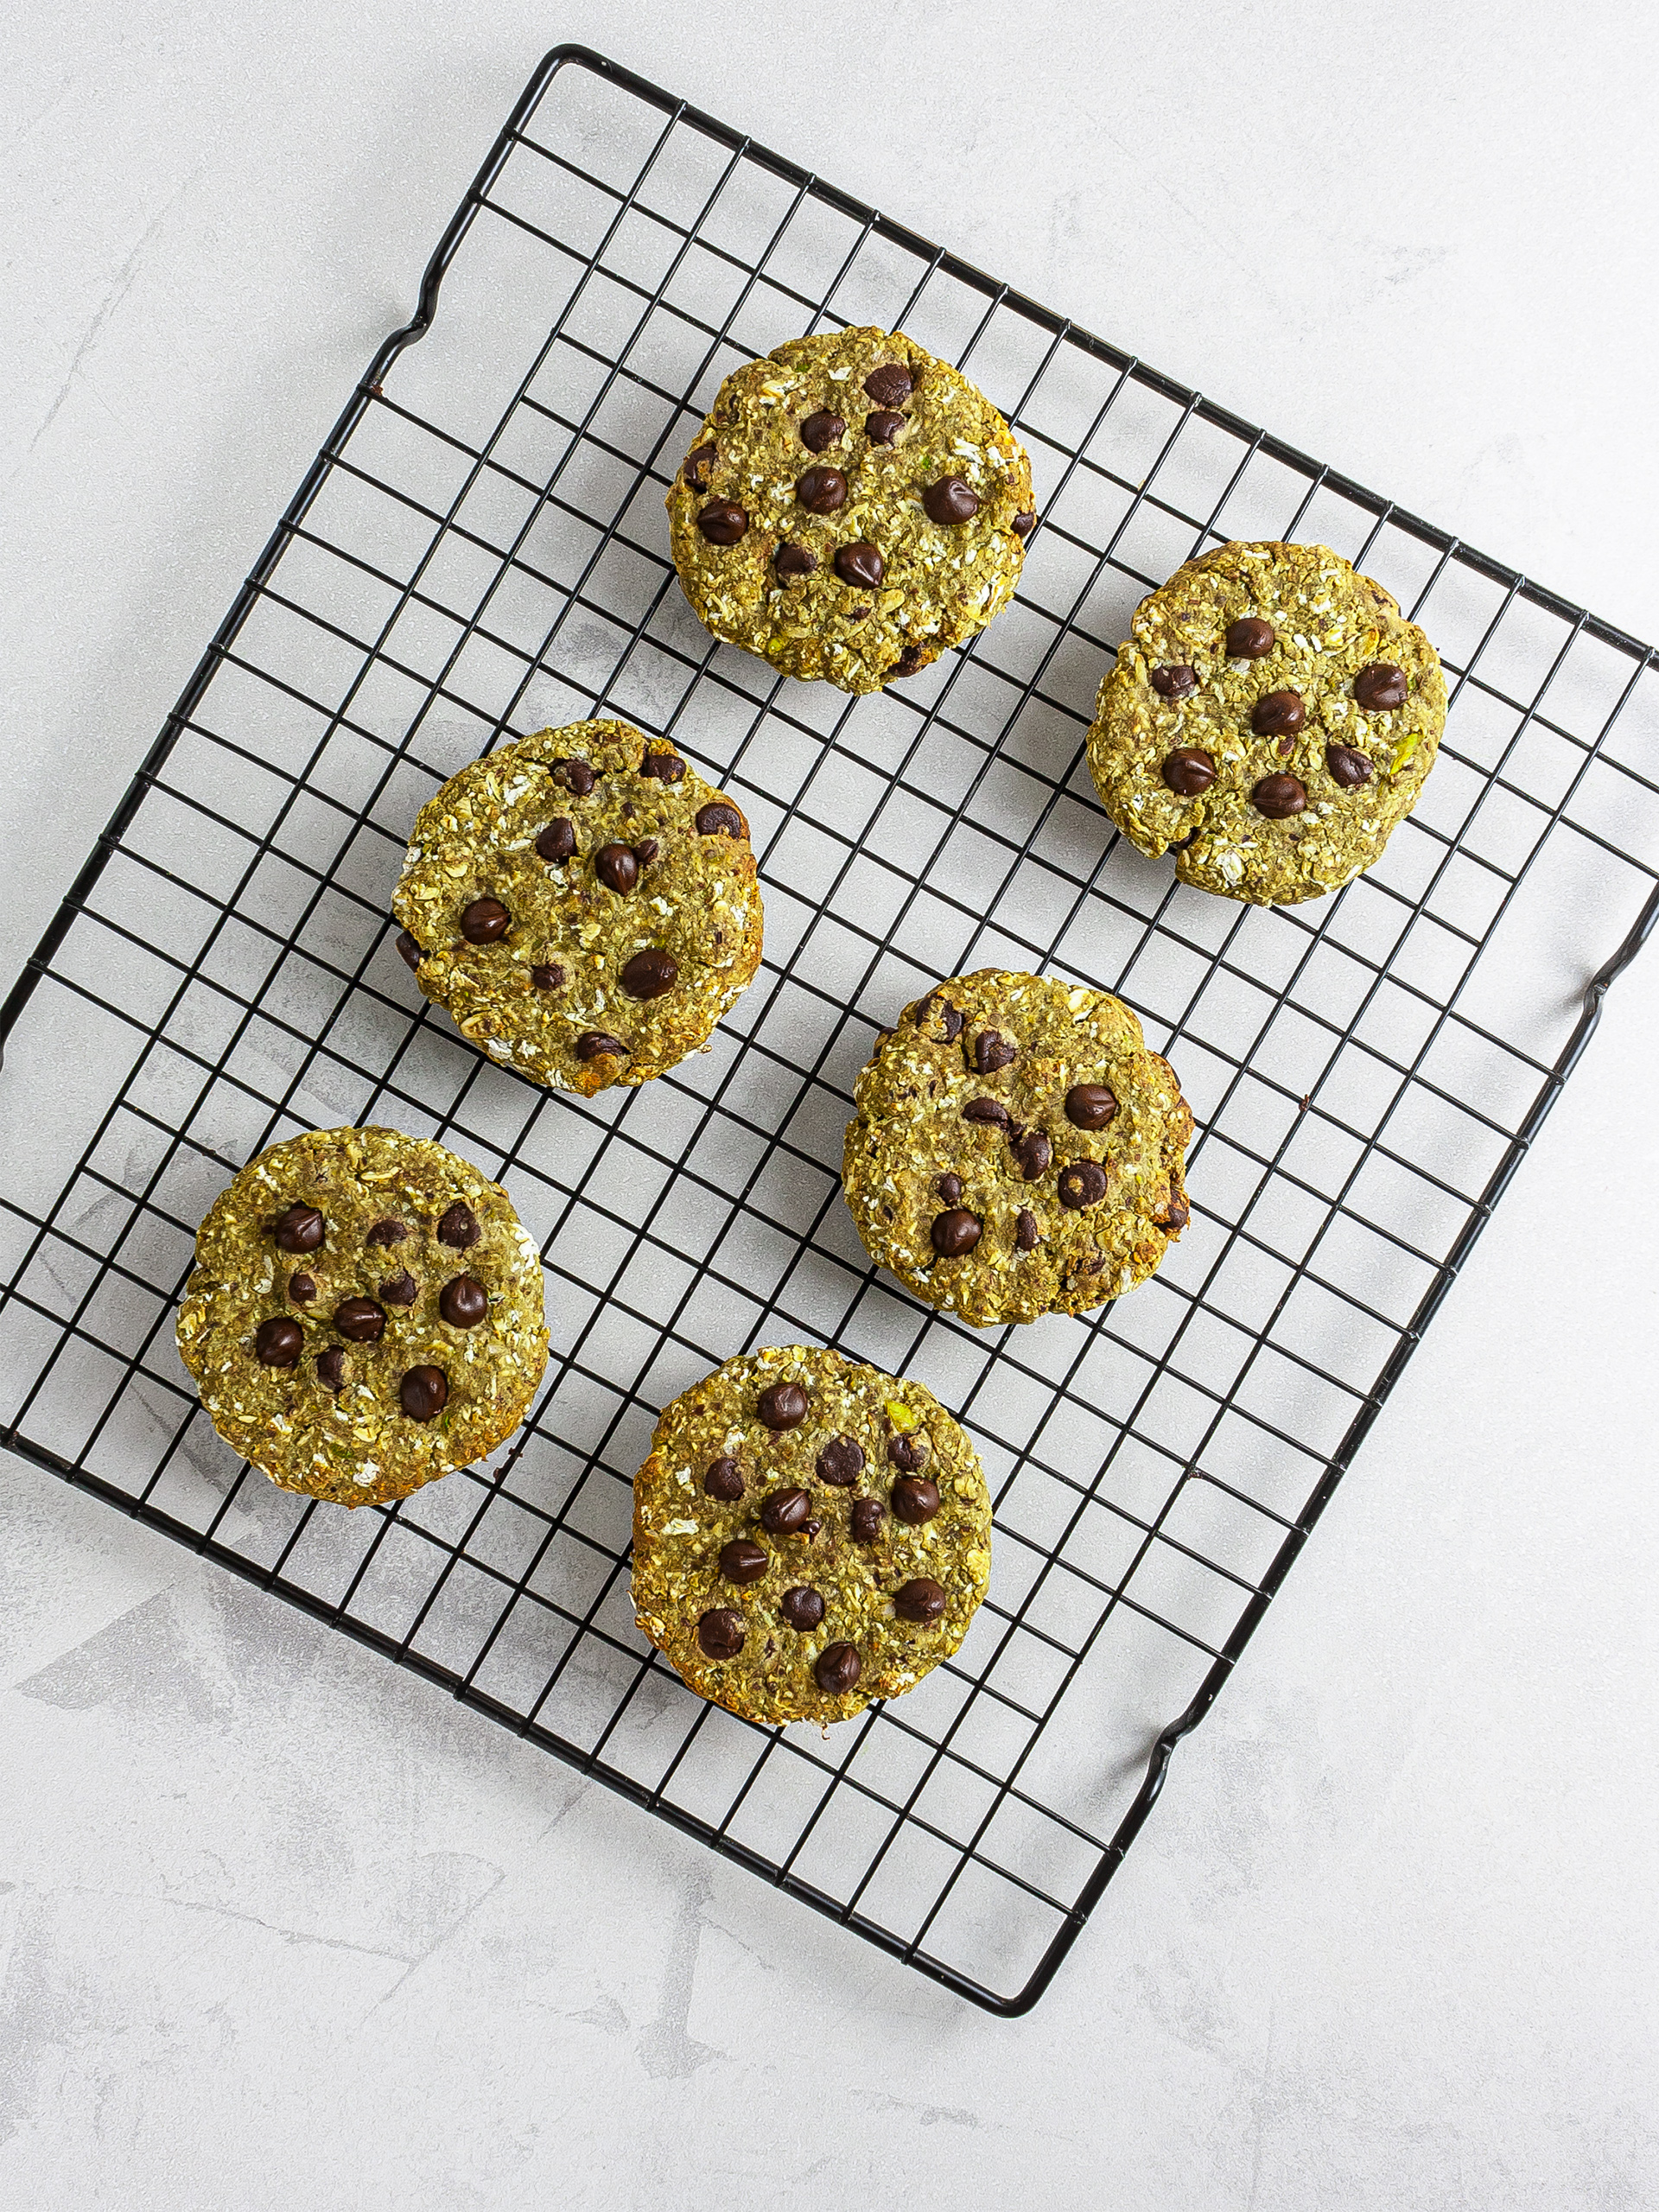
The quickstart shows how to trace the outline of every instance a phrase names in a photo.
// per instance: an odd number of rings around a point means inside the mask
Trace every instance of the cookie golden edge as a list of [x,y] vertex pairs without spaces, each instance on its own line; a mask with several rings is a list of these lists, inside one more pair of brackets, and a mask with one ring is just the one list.
[[[696,1694],[745,1719],[768,1726],[802,1720],[824,1725],[855,1716],[874,1700],[904,1694],[958,1650],[989,1587],[992,1503],[978,1455],[968,1433],[925,1386],[818,1347],[772,1347],[726,1362],[664,1408],[633,1487],[632,1596],[638,1627]],[[794,1573],[815,1571],[816,1561],[791,1559],[749,1586],[734,1586],[719,1573],[719,1550],[737,1529],[757,1526],[757,1503],[781,1481],[810,1487],[815,1512],[839,1512],[858,1487],[828,1484],[813,1471],[825,1441],[856,1428],[866,1458],[861,1494],[889,1496],[902,1471],[884,1455],[893,1436],[921,1436],[957,1534],[950,1562],[941,1561],[934,1521],[911,1529],[888,1511],[880,1547],[838,1545],[836,1565],[849,1577],[848,1596],[830,1602],[819,1627],[803,1635],[781,1620],[777,1604]],[[784,1662],[771,1681],[747,1682],[740,1660],[712,1660],[698,1644],[698,1621],[714,1606],[741,1613],[750,1660],[769,1635]],[[935,1626],[919,1628],[897,1620],[888,1590],[931,1568],[947,1592],[947,1612]],[[797,1382],[818,1411],[785,1437],[766,1431],[755,1410],[763,1391]],[[818,1688],[812,1669],[824,1647],[855,1638],[862,1669],[855,1689],[832,1696]],[[739,1506],[721,1507],[700,1487],[709,1462],[729,1453],[747,1458],[753,1477]]]
[[[1103,807],[1125,836],[1152,858],[1172,850],[1179,881],[1249,904],[1294,904],[1329,894],[1377,864],[1393,833],[1414,809],[1437,754],[1447,712],[1445,676],[1433,645],[1386,589],[1326,546],[1281,541],[1233,541],[1185,563],[1140,603],[1114,667],[1103,677],[1087,745],[1090,772]],[[1295,690],[1313,709],[1287,758],[1250,729],[1242,710],[1268,690]],[[1402,708],[1369,714],[1353,695],[1359,669],[1376,662],[1399,666],[1408,683]],[[1205,751],[1222,772],[1201,795],[1184,798],[1165,784],[1161,763],[1178,747]],[[1305,788],[1306,806],[1288,819],[1270,819],[1254,809],[1249,795],[1262,779],[1289,770]],[[1252,614],[1275,620],[1275,647],[1255,664],[1225,653],[1227,626]],[[1359,791],[1338,783],[1326,766],[1330,746],[1359,751],[1373,766],[1372,778]],[[1198,689],[1186,698],[1162,697],[1151,683],[1154,668],[1192,668]]]
[[[842,1161],[842,1193],[868,1255],[921,1301],[980,1328],[1085,1313],[1134,1289],[1157,1271],[1191,1218],[1184,1163],[1194,1120],[1170,1063],[1147,1048],[1138,1017],[1113,994],[1019,971],[982,969],[943,980],[904,1008],[856,1079]],[[1001,1126],[967,1122],[961,1108],[988,1096],[1050,1141],[1051,1159],[1035,1184],[1004,1158],[1010,1139]],[[1066,1168],[1090,1159],[1109,1167],[1120,1192],[1138,1191],[1137,1204],[1073,1211],[1058,1200],[1058,1181]],[[946,1205],[935,1193],[942,1173],[963,1179],[957,1203],[977,1215],[981,1235],[967,1254],[946,1257],[932,1247],[928,1224]],[[1053,1045],[1021,1069],[1018,1060],[986,1076],[967,1058],[981,1030]],[[1072,1085],[1109,1081],[1119,1104],[1104,1130],[1079,1129],[1064,1105]],[[1027,1249],[1018,1242],[1020,1212],[1037,1217],[1042,1241]],[[1028,1096],[1033,1071],[1040,1077],[1037,1098]],[[988,1189],[993,1203],[973,1205]]]
[[[518,1430],[546,1368],[549,1344],[540,1257],[505,1190],[443,1145],[374,1125],[309,1131],[270,1146],[246,1164],[216,1199],[196,1231],[194,1263],[175,1322],[176,1349],[218,1435],[278,1487],[347,1507],[391,1502],[480,1459]],[[404,1209],[437,1220],[458,1201],[472,1210],[483,1240],[500,1255],[505,1292],[485,1344],[429,1312],[394,1318],[371,1357],[357,1344],[346,1347],[354,1371],[346,1389],[333,1397],[313,1380],[316,1355],[342,1341],[331,1325],[339,1297],[361,1292],[378,1269],[397,1263],[397,1245],[379,1259],[330,1269],[327,1258],[280,1253],[270,1232],[272,1217],[293,1205],[314,1205],[340,1188],[337,1177],[350,1185],[353,1223]],[[473,1369],[467,1390],[451,1390],[439,1419],[427,1424],[410,1420],[397,1400],[396,1378],[410,1367],[437,1364],[447,1376]],[[260,1321],[281,1317],[301,1327],[304,1348],[293,1367],[274,1370],[258,1362],[252,1343]],[[338,1278],[313,1306],[294,1304],[283,1287],[296,1267]],[[440,1260],[435,1268],[461,1270],[472,1247]]]

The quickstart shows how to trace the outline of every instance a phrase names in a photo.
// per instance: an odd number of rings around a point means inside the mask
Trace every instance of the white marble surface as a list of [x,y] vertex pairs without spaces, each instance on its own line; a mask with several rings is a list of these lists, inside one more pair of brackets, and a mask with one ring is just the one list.
[[[374,1659],[13,1459],[0,1489],[0,2202],[22,2208],[862,2206],[957,2204],[1613,2212],[1659,2200],[1655,2082],[1655,1471],[1659,1034],[1650,967],[1618,991],[1587,1061],[1217,1712],[1179,1754],[1164,1802],[1046,2001],[1020,2024],[987,2020]],[[1651,11],[1636,4],[1342,7],[1279,0],[1102,10],[1090,0],[909,0],[863,10],[626,4],[416,6],[412,0],[74,0],[11,23],[3,75],[10,403],[0,423],[1,978],[15,972],[379,334],[408,308],[422,258],[537,53],[560,36],[599,45],[1613,620],[1659,630],[1652,365]]]

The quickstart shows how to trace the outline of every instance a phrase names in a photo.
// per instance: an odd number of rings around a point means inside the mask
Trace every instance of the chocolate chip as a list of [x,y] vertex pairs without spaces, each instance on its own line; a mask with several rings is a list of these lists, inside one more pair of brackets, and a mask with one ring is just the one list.
[[798,427],[802,443],[813,453],[821,453],[844,435],[846,425],[843,418],[824,410],[818,410],[806,416]]
[[290,1275],[288,1285],[288,1296],[292,1302],[308,1304],[315,1299],[319,1288],[314,1277],[303,1271],[297,1271]]
[[886,1516],[886,1509],[877,1499],[862,1496],[853,1502],[850,1517],[850,1529],[853,1539],[861,1543],[872,1543],[879,1538]]
[[453,1249],[465,1249],[478,1241],[481,1233],[474,1212],[465,1202],[457,1200],[448,1208],[438,1223],[436,1233],[439,1242]]
[[728,1542],[719,1553],[719,1570],[725,1579],[739,1585],[747,1585],[759,1580],[766,1573],[769,1562],[769,1554],[760,1544],[750,1539],[740,1538]]
[[586,1032],[578,1036],[574,1047],[577,1059],[586,1062],[602,1057],[626,1057],[628,1048],[622,1041],[608,1033]]
[[906,646],[888,671],[889,678],[904,678],[913,675],[930,664],[931,658],[922,645],[912,642]]
[[1217,771],[1212,754],[1201,747],[1180,747],[1171,751],[1165,758],[1161,769],[1162,779],[1169,789],[1179,796],[1188,797],[1198,796],[1215,782]]
[[807,1394],[799,1383],[792,1381],[783,1381],[770,1386],[760,1393],[757,1400],[757,1414],[765,1427],[775,1432],[783,1432],[798,1427],[805,1418],[808,1408]]
[[531,966],[530,972],[532,984],[537,990],[550,991],[562,986],[566,979],[564,968],[557,963],[537,963]]
[[864,381],[863,390],[879,408],[898,408],[909,397],[913,388],[913,377],[909,368],[900,363],[889,363],[876,367]]
[[937,1483],[928,1477],[905,1476],[894,1484],[891,1495],[892,1510],[897,1518],[911,1526],[919,1526],[938,1514],[940,1509],[940,1494]]
[[667,951],[659,948],[648,948],[633,956],[620,969],[619,980],[623,988],[634,998],[646,1001],[663,995],[676,985],[679,973],[677,963]]
[[381,1306],[371,1300],[353,1295],[341,1301],[334,1311],[333,1324],[338,1333],[351,1342],[376,1343],[384,1333],[386,1317]]
[[1007,1108],[1001,1101],[989,1097],[979,1097],[969,1102],[963,1110],[963,1118],[970,1122],[1007,1128],[1010,1122]]
[[1184,852],[1193,844],[1200,832],[1195,828],[1181,838],[1172,841],[1167,849],[1173,853]]
[[1027,510],[1016,513],[1013,518],[1011,526],[1015,534],[1023,540],[1027,539],[1036,525],[1037,517],[1035,512]]
[[1098,1203],[1106,1194],[1108,1179],[1103,1168],[1094,1160],[1084,1160],[1071,1164],[1062,1169],[1058,1180],[1058,1193],[1062,1205],[1071,1210],[1084,1210]]
[[982,1227],[979,1217],[966,1209],[957,1208],[941,1213],[935,1217],[931,1229],[931,1241],[935,1253],[946,1257],[961,1256],[972,1250],[980,1240]]
[[1017,1216],[1015,1228],[1016,1248],[1022,1251],[1029,1251],[1034,1249],[1040,1241],[1039,1225],[1035,1216],[1028,1210],[1021,1209]]
[[410,1419],[423,1423],[431,1421],[443,1410],[448,1397],[448,1385],[443,1371],[433,1364],[422,1364],[412,1368],[403,1376],[398,1388],[401,1408]]
[[1052,1162],[1052,1147],[1046,1136],[1039,1130],[1030,1130],[1020,1137],[1012,1147],[1013,1155],[1023,1179],[1028,1182],[1037,1180],[1046,1174]]
[[1156,1224],[1167,1235],[1173,1236],[1186,1226],[1190,1219],[1190,1209],[1185,1203],[1172,1197],[1168,1202],[1163,1217],[1156,1220]]
[[659,746],[647,747],[640,765],[640,774],[669,784],[675,784],[683,779],[686,772],[686,762],[671,748]]
[[468,1274],[454,1277],[443,1286],[439,1297],[439,1313],[444,1321],[457,1328],[470,1329],[484,1320],[488,1312],[488,1296],[484,1286]]
[[816,1466],[818,1476],[825,1482],[836,1486],[848,1487],[854,1483],[865,1466],[865,1454],[856,1440],[846,1435],[838,1435],[829,1441],[817,1454]]
[[654,838],[647,838],[636,844],[632,849],[637,861],[642,870],[656,861],[660,852],[659,841]]
[[779,1602],[779,1612],[785,1621],[798,1631],[806,1632],[817,1626],[823,1620],[825,1610],[824,1600],[820,1592],[808,1585],[786,1590]]
[[498,940],[506,933],[511,923],[511,917],[505,906],[494,898],[486,896],[472,901],[464,910],[461,918],[461,934],[470,943],[480,944]]
[[697,835],[701,837],[741,837],[747,835],[743,826],[743,818],[729,799],[716,798],[697,810]]
[[885,570],[885,563],[878,549],[868,541],[858,541],[839,548],[836,554],[834,563],[836,572],[845,582],[872,590],[880,585]]
[[1302,811],[1306,804],[1306,789],[1299,779],[1288,774],[1279,773],[1260,779],[1252,791],[1252,803],[1260,813],[1271,819],[1285,819]]
[[797,481],[796,501],[809,512],[823,516],[834,512],[845,503],[848,489],[847,478],[842,471],[833,466],[817,465],[804,471]]
[[938,1582],[927,1576],[908,1580],[895,1592],[893,1600],[895,1613],[901,1618],[920,1625],[931,1625],[943,1617],[947,1603],[946,1592]]
[[814,1669],[815,1679],[820,1689],[831,1697],[849,1694],[855,1687],[861,1674],[861,1663],[857,1651],[849,1643],[837,1642],[829,1645],[818,1655]]
[[573,823],[568,817],[556,817],[546,824],[535,840],[535,849],[540,857],[550,863],[560,862],[570,857],[575,850],[575,836]]
[[1114,1119],[1118,1110],[1118,1101],[1113,1090],[1104,1084],[1081,1084],[1074,1086],[1067,1092],[1064,1103],[1065,1115],[1073,1126],[1084,1130],[1095,1130],[1104,1127]]
[[399,1219],[387,1217],[378,1219],[365,1234],[365,1242],[367,1247],[391,1247],[406,1240],[410,1233],[407,1225]]
[[290,1367],[297,1362],[303,1343],[303,1332],[298,1324],[284,1317],[274,1317],[261,1322],[255,1334],[254,1347],[257,1358],[264,1364],[275,1368]]
[[551,773],[575,796],[582,797],[591,795],[597,779],[595,771],[585,759],[575,757],[554,762]]
[[906,419],[901,414],[886,410],[878,410],[867,416],[865,425],[866,435],[872,444],[892,446],[906,429]]
[[1363,667],[1355,679],[1354,696],[1358,704],[1367,711],[1393,711],[1404,704],[1408,695],[1408,680],[1404,671],[1395,664],[1377,663]]
[[414,1278],[405,1270],[383,1281],[378,1287],[377,1295],[383,1306],[409,1306],[414,1305],[418,1294],[418,1287]]
[[922,505],[930,519],[940,525],[959,525],[971,519],[979,511],[981,501],[962,477],[952,474],[939,478],[923,490]]
[[1149,679],[1153,689],[1163,697],[1178,700],[1191,696],[1198,689],[1196,671],[1191,664],[1169,664],[1152,668]]
[[312,1252],[322,1244],[325,1230],[323,1217],[316,1208],[297,1205],[286,1210],[272,1224],[275,1241],[280,1249],[295,1254]]
[[926,1464],[927,1446],[925,1437],[901,1431],[888,1438],[887,1450],[888,1460],[905,1472],[917,1473]]
[[639,879],[639,863],[632,849],[624,843],[609,842],[601,848],[594,856],[594,871],[601,881],[620,894],[627,895],[633,891]]
[[736,1460],[729,1457],[722,1457],[711,1463],[705,1473],[702,1485],[705,1494],[722,1502],[734,1503],[744,1495],[745,1484]]
[[343,1384],[345,1370],[346,1354],[340,1347],[333,1346],[319,1354],[315,1362],[315,1371],[319,1382],[332,1392],[337,1393]]
[[920,1028],[937,1015],[942,1025],[944,1042],[955,1042],[964,1025],[964,1019],[959,1009],[938,993],[932,993],[918,1005],[915,1016],[916,1026]]
[[743,537],[749,526],[749,518],[746,511],[734,501],[715,499],[701,510],[696,518],[697,527],[709,543],[722,546],[733,545]]
[[1262,658],[1273,649],[1276,635],[1274,626],[1262,617],[1245,617],[1234,621],[1226,630],[1224,642],[1226,653],[1230,658]]
[[959,1202],[963,1193],[962,1179],[954,1173],[945,1173],[937,1179],[935,1187],[937,1193],[947,1206],[956,1206]]
[[688,454],[683,465],[683,479],[692,490],[701,491],[708,486],[717,455],[717,448],[712,442],[695,449]]
[[974,1041],[973,1063],[976,1071],[986,1075],[997,1071],[1013,1063],[1016,1057],[1016,1048],[1011,1040],[994,1030],[986,1030],[978,1033]]
[[791,1486],[772,1492],[763,1501],[760,1510],[760,1522],[769,1533],[775,1535],[794,1534],[801,1530],[810,1516],[811,1506],[809,1493],[803,1488]]
[[818,556],[805,547],[789,541],[782,541],[777,548],[773,558],[774,571],[782,581],[790,582],[813,573],[818,565]]
[[401,931],[396,941],[397,951],[413,972],[416,970],[419,963],[425,956],[417,943],[405,929]]
[[1357,749],[1338,743],[1332,743],[1326,747],[1326,762],[1328,770],[1334,781],[1345,789],[1357,789],[1371,780],[1374,766],[1369,757]]
[[699,1646],[706,1656],[715,1661],[729,1660],[740,1653],[745,1643],[746,1632],[741,1615],[730,1608],[712,1608],[703,1612],[698,1620],[697,1635]]
[[1268,693],[1255,702],[1251,717],[1252,728],[1257,734],[1274,737],[1292,734],[1302,728],[1306,721],[1306,707],[1301,696],[1294,690],[1282,690]]

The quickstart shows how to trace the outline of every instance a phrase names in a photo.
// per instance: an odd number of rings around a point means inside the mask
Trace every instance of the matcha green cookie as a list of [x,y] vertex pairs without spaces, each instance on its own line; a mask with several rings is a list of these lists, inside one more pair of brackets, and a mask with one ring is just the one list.
[[728,376],[667,496],[673,557],[690,604],[714,635],[764,657],[780,672],[862,694],[916,672],[988,624],[1013,595],[1035,518],[1029,461],[1000,414],[959,372],[906,338],[865,326],[790,340]]
[[1325,547],[1272,542],[1228,544],[1186,563],[1136,609],[1130,636],[1101,685],[1088,747],[1091,772],[1108,813],[1137,847],[1154,856],[1173,849],[1179,880],[1258,905],[1297,902],[1334,890],[1373,864],[1414,804],[1435,759],[1446,709],[1445,679],[1433,647],[1388,592]]
[[925,1388],[824,1351],[791,1346],[733,1359],[665,1408],[634,1485],[632,1592],[639,1625],[698,1694],[759,1723],[836,1720],[907,1689],[958,1649],[988,1584],[992,1511],[983,1474],[968,1435]]
[[589,1096],[611,1084],[637,1085],[671,1067],[708,1039],[756,971],[761,954],[762,912],[747,821],[736,804],[699,777],[668,742],[614,721],[589,721],[524,738],[484,756],[448,780],[421,811],[392,901],[403,952],[426,996],[446,1007],[461,1031],[499,1062],[536,1082]]
[[1146,1048],[1137,1017],[1112,995],[1018,972],[988,969],[949,980],[906,1009],[859,1076],[843,1154],[843,1193],[868,1251],[919,1298],[977,1326],[1084,1311],[1122,1294],[1153,1273],[1189,1218],[1182,1169],[1192,1120],[1169,1064]]
[[281,1486],[350,1506],[397,1498],[484,1455],[516,1429],[546,1363],[548,1342],[539,1257],[504,1190],[440,1144],[372,1127],[314,1131],[271,1147],[246,1166],[215,1202],[196,1236],[196,1262],[177,1321],[178,1350],[219,1434]]

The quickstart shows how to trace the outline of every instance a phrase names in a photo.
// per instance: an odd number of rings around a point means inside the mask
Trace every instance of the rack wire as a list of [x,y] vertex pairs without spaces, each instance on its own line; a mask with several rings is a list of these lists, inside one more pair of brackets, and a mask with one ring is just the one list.
[[[1014,2015],[1046,1988],[1157,1797],[1173,1745],[1211,1705],[1583,1048],[1607,989],[1659,912],[1659,680],[1649,650],[1199,397],[607,60],[563,46],[538,67],[427,267],[416,318],[382,345],[3,1011],[0,1441],[431,1680],[977,2004]],[[276,1491],[213,1435],[176,1360],[171,1326],[200,1216],[254,1150],[304,1127],[372,1119],[443,1139],[505,1182],[543,1252],[555,1357],[530,1422],[491,1460],[391,1508],[341,1511]],[[992,1592],[959,1655],[903,1700],[835,1729],[760,1730],[695,1700],[633,1630],[626,1584],[631,1478],[662,1402],[740,1349],[821,1340],[926,1381],[979,1440],[997,1502]],[[550,1096],[479,1056],[422,1001],[396,956],[387,902],[414,814],[442,779],[501,737],[600,712],[668,734],[750,814],[766,899],[766,962],[709,1053],[636,1092]],[[1016,602],[970,649],[868,701],[786,682],[702,632],[667,562],[664,489],[723,374],[791,334],[875,321],[963,362],[1031,451],[1041,513]],[[1141,595],[1206,543],[1267,536],[1329,542],[1389,586],[1440,645],[1454,690],[1446,740],[1418,810],[1367,877],[1308,909],[1250,910],[1184,888],[1116,837],[1090,791],[1082,747],[1096,681]],[[1153,1282],[1096,1315],[980,1334],[918,1306],[868,1267],[837,1192],[841,1134],[874,1032],[932,978],[985,963],[1042,969],[1119,991],[1175,1064],[1197,1116],[1191,1227]]]

